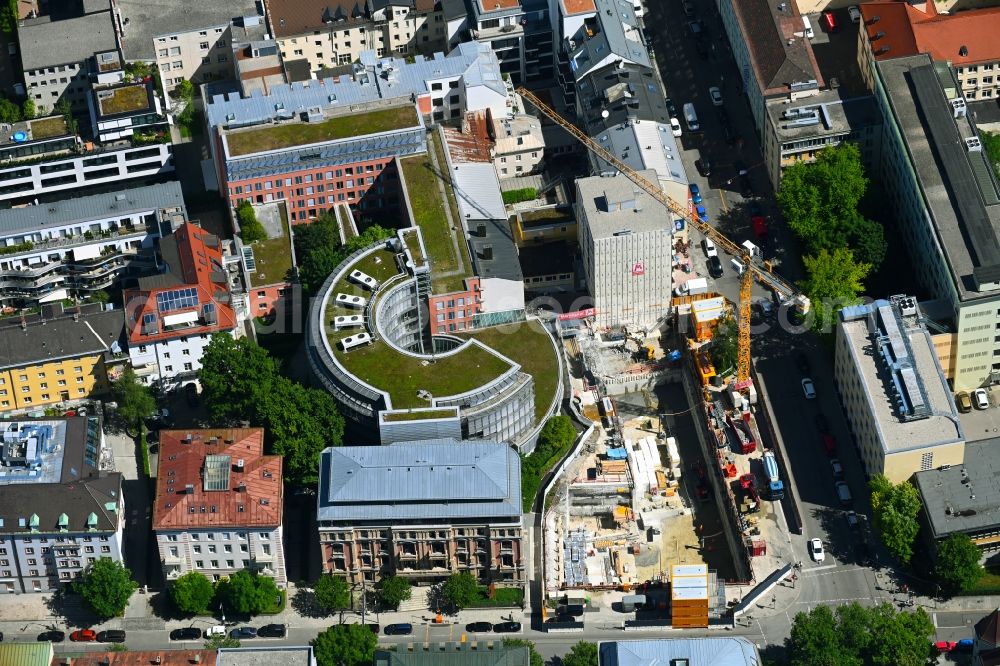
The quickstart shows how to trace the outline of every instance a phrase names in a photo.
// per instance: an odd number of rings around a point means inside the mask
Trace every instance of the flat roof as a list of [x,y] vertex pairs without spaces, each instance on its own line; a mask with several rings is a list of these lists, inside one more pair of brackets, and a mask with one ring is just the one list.
[[490,649],[451,651],[413,652],[403,651],[377,650],[375,656],[375,666],[530,666],[530,651],[526,645],[509,646],[502,643]]
[[753,643],[742,637],[721,637],[717,638],[687,638],[611,641],[599,642],[599,657],[601,666],[649,666],[653,664],[673,664],[675,660],[687,660],[688,666],[756,666],[761,663],[759,653]]
[[54,649],[52,642],[5,642],[0,644],[0,664],[15,666],[49,666],[53,659]]
[[491,518],[517,520],[521,515],[521,496],[520,455],[511,447],[502,443],[443,439],[396,443],[384,446],[347,446],[323,450],[321,461],[317,519],[333,521]]
[[126,189],[100,194],[64,198],[54,202],[5,210],[0,219],[0,237],[43,231],[55,226],[108,218],[119,218],[135,213],[167,208],[178,208],[186,220],[187,214],[179,180],[164,183]]
[[48,16],[23,20],[18,28],[20,52],[23,70],[27,71],[64,64],[82,62],[100,52],[118,50],[113,18],[109,9],[72,18],[53,20]]
[[315,663],[312,646],[275,646],[273,647],[257,647],[219,648],[216,657],[216,666],[274,666],[278,664],[282,666],[313,666]]
[[941,539],[955,533],[973,533],[979,531],[995,529],[1000,523],[1000,437],[965,444],[964,464],[916,472],[913,482],[921,496],[925,514],[936,539]]
[[[72,666],[144,666],[148,665],[165,666],[192,666],[196,663],[200,666],[216,666],[216,651],[201,649],[190,650],[182,649],[157,650],[117,652],[90,652],[78,653],[73,656],[71,662]],[[51,666],[61,666],[68,661],[65,657],[59,656],[52,659]]]
[[[868,313],[873,313],[887,301],[876,301],[872,305],[841,310],[837,336],[848,343],[852,365],[865,389],[865,400],[877,426],[877,434],[884,453],[890,454],[965,441],[965,437],[948,383],[940,367],[931,337],[926,328],[918,324],[912,315],[899,318],[903,325],[898,330],[902,346],[895,342],[894,353],[896,358],[908,357],[908,363],[914,374],[907,385],[907,378],[900,372],[891,373],[880,355],[870,353],[875,342],[869,332]],[[906,386],[908,402],[916,408],[922,406],[928,415],[907,420],[894,408],[894,391],[901,385]],[[879,332],[889,338],[894,337],[893,331],[877,324]],[[915,389],[921,389],[919,398]]]
[[[660,203],[625,176],[617,174],[609,176],[594,176],[576,179],[578,198],[577,203],[582,213],[578,222],[587,225],[593,238],[597,240],[635,233],[645,233],[661,231],[671,233],[670,213]],[[638,172],[653,183],[657,182],[656,172],[650,169]]]
[[216,2],[193,3],[188,0],[158,0],[155,4],[144,0],[115,0],[123,23],[122,46],[126,61],[141,60],[152,61],[156,58],[155,38],[160,36],[177,35],[193,31],[229,25],[230,21],[237,18],[258,16],[258,4],[256,0],[220,0]]
[[882,122],[881,114],[873,96],[843,98],[842,89],[831,89],[791,103],[786,100],[772,100],[765,107],[775,129],[779,142],[789,142],[801,139],[828,136],[844,135],[861,128],[879,126]]

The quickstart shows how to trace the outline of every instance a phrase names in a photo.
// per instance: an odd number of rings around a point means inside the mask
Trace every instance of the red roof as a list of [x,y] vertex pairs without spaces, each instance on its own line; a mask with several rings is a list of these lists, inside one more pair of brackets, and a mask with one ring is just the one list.
[[175,430],[160,431],[160,449],[153,523],[153,530],[167,530],[209,527],[278,527],[282,520],[282,460],[280,456],[263,455],[263,428],[244,428],[240,429]]
[[[130,344],[143,345],[184,336],[231,330],[236,327],[236,316],[230,304],[231,300],[220,242],[218,238],[191,223],[184,223],[174,234],[160,239],[160,252],[167,269],[166,273],[139,280],[139,288],[126,290],[124,295],[126,322]],[[171,301],[171,307],[158,308],[158,296],[194,289],[194,298]],[[145,318],[152,318],[151,333],[143,334]],[[214,310],[214,322],[207,316],[206,305]],[[172,321],[179,316],[186,320],[178,324]],[[198,314],[193,320],[184,314]]]
[[996,39],[997,27],[1000,23],[1000,7],[990,7],[957,12],[953,14],[938,14],[933,2],[928,2],[924,9],[910,5],[904,0],[888,0],[860,4],[865,29],[876,60],[902,57],[928,52],[936,61],[950,61],[955,67],[1000,60],[1000,40]]
[[[171,649],[169,650],[114,652],[89,652],[76,654],[71,660],[64,656],[55,656],[51,662],[51,666],[60,666],[71,661],[72,666],[149,666],[155,664],[162,666],[190,666],[196,663],[200,666],[215,666],[217,650],[185,650]],[[200,660],[195,661],[196,654]]]

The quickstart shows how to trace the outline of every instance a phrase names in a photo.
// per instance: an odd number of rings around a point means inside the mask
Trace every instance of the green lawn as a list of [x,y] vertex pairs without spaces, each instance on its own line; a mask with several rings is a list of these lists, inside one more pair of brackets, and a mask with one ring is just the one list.
[[237,156],[258,152],[311,144],[363,135],[390,131],[417,126],[419,122],[414,106],[406,105],[364,113],[339,116],[320,122],[312,123],[294,122],[252,129],[231,131],[226,135],[230,156]]
[[429,256],[433,278],[436,286],[439,274],[464,269],[456,255],[453,237],[445,212],[446,203],[441,196],[438,177],[434,172],[432,164],[427,156],[415,156],[400,160],[414,217],[414,222],[421,230],[425,247]]
[[473,608],[496,607],[522,607],[524,598],[523,590],[518,588],[508,588],[496,587],[494,590],[494,596],[492,599],[488,597],[488,588],[484,586],[480,586],[479,591],[479,598],[468,607]]
[[257,270],[249,274],[253,288],[277,283],[286,279],[292,267],[291,244],[286,234],[262,241],[251,243]]
[[111,96],[100,99],[100,107],[103,115],[107,116],[127,112],[139,111],[149,107],[149,98],[145,84],[128,86],[116,89]]
[[557,385],[560,380],[557,359],[549,337],[539,322],[531,321],[512,324],[476,331],[471,335],[493,349],[521,365],[525,372],[532,375],[534,380],[536,424],[543,419],[554,397]]
[[52,116],[31,121],[30,126],[32,138],[36,140],[64,135],[68,133],[66,122],[63,116]]
[[454,417],[456,413],[453,407],[448,409],[439,409],[414,411],[388,412],[384,413],[383,417],[386,422],[400,422],[412,420],[419,420],[433,418],[445,418]]

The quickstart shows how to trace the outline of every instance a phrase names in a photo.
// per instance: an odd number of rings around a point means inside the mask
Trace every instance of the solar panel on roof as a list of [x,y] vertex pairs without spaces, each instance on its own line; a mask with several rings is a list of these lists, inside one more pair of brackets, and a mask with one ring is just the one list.
[[162,313],[180,309],[195,307],[198,305],[198,294],[196,288],[184,288],[158,293],[156,296],[158,311]]
[[243,246],[242,251],[245,268],[249,272],[256,272],[256,263],[252,247]]

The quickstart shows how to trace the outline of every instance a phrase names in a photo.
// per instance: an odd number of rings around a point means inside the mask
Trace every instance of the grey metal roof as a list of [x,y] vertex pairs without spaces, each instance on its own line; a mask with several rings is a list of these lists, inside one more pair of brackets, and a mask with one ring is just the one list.
[[155,49],[154,40],[157,36],[170,35],[227,25],[235,18],[257,16],[257,2],[253,0],[215,0],[211,2],[192,2],[188,0],[159,0],[152,2],[145,0],[116,0],[123,22],[129,20],[123,28],[122,45],[126,61],[144,60],[149,61],[155,60]]
[[114,217],[122,217],[130,214],[170,207],[180,207],[183,214],[187,217],[179,181],[170,182],[93,195],[62,199],[56,202],[6,210],[0,218],[0,237],[35,232],[62,225]]
[[454,164],[452,175],[460,216],[467,224],[481,219],[506,220],[507,216],[495,167],[492,163],[471,162]]
[[281,104],[285,113],[301,113],[312,107],[349,109],[352,105],[383,99],[410,98],[416,94],[430,93],[432,82],[462,77],[467,88],[484,84],[502,96],[506,93],[496,55],[487,44],[466,41],[446,55],[439,52],[431,58],[417,57],[412,63],[402,58],[377,58],[374,51],[362,52],[356,74],[317,81],[305,81],[271,87],[267,96],[255,91],[251,97],[244,98],[233,95],[214,95],[207,107],[208,126],[240,126],[270,122],[275,116],[275,105]]
[[[501,219],[480,220],[472,225],[467,225],[475,272],[480,278],[496,278],[517,281],[524,281],[518,256],[518,252],[508,221]],[[481,224],[485,232],[480,235],[479,228]],[[487,253],[491,254],[491,258],[486,258]],[[492,249],[486,251],[487,246]]]
[[593,137],[603,130],[615,127],[626,121],[653,121],[663,124],[670,124],[665,104],[664,95],[650,67],[627,64],[621,67],[596,72],[580,80],[577,84],[577,98],[587,132]]
[[[124,311],[120,309],[102,311],[97,304],[90,306],[80,306],[80,320],[74,321],[75,310],[57,314],[35,315],[24,318],[24,328],[19,318],[9,318],[0,325],[0,369],[10,368],[107,352],[114,347],[124,350]],[[51,304],[47,308],[61,309],[61,304]]]
[[486,650],[470,650],[442,652],[437,650],[416,652],[380,650],[375,653],[375,666],[530,666],[530,652],[528,646],[507,646],[502,644]]
[[[646,46],[643,43],[638,21],[632,3],[621,0],[595,0],[596,14],[593,19],[589,19],[573,38],[578,45],[569,56],[569,66],[576,79],[582,78],[592,72],[621,61],[651,68],[651,63]],[[592,36],[588,37],[588,26],[592,31]]]
[[965,444],[964,464],[951,466],[948,470],[941,468],[917,472],[914,477],[914,482],[921,496],[924,510],[935,539],[942,539],[954,533],[970,533],[993,531],[1000,528],[1000,437]]
[[599,657],[601,666],[658,666],[672,664],[673,660],[686,659],[689,666],[759,666],[761,659],[755,645],[743,637],[722,637],[718,638],[684,638],[617,641],[600,642],[599,647]]
[[504,444],[443,439],[398,443],[386,446],[328,448],[322,454],[317,519],[329,521],[376,520],[490,518],[518,519],[521,513],[520,458],[515,450]]
[[[670,219],[662,205],[625,176],[616,174],[611,176],[595,176],[576,179],[578,209],[583,213],[577,223],[588,225],[592,237],[596,240],[612,237],[620,233],[637,233],[661,231],[672,233]],[[656,174],[650,169],[639,173],[651,182],[656,182]]]
[[28,71],[58,65],[82,62],[97,52],[118,50],[111,11],[104,11],[52,22],[48,16],[23,21],[18,30],[23,70]]
[[251,647],[229,648],[219,648],[214,666],[273,666],[277,664],[284,666],[314,666],[315,660],[312,646],[270,646],[266,647],[255,646]]

